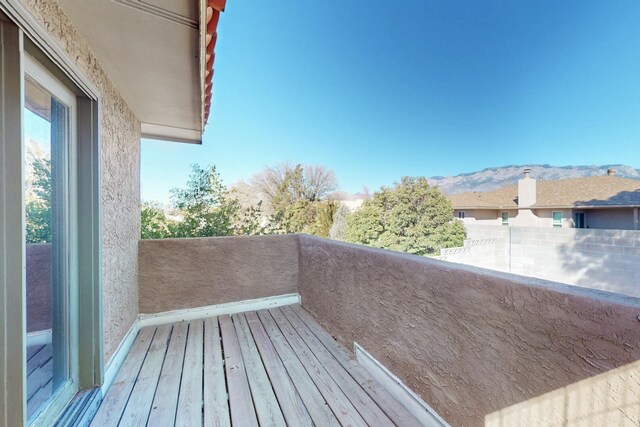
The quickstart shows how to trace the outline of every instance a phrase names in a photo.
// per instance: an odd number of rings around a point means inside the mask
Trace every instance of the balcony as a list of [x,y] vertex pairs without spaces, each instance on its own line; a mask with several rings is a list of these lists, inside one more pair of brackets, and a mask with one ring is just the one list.
[[[139,242],[139,291],[140,327],[137,337],[93,421],[97,425],[443,425],[474,425],[637,425],[640,421],[640,300],[603,292],[302,235],[152,240]],[[301,303],[255,310],[255,300],[269,301],[290,294],[300,295]],[[348,350],[356,344],[386,369],[376,370]],[[407,387],[389,387],[381,372],[387,370]]]
[[386,390],[340,345],[297,304],[280,308],[227,315],[142,329],[116,380],[107,395],[92,424],[97,425],[289,425],[295,426],[382,425],[418,426],[422,424]]

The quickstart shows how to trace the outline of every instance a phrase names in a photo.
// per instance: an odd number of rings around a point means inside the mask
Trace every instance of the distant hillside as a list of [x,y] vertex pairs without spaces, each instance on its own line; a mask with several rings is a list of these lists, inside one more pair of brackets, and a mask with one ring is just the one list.
[[473,191],[485,192],[506,186],[516,184],[518,179],[521,178],[525,168],[530,168],[532,177],[537,179],[550,180],[606,175],[608,168],[615,168],[616,176],[636,179],[640,180],[640,169],[635,169],[625,165],[579,166],[522,165],[511,165],[509,166],[488,168],[480,171],[445,177],[439,176],[429,178],[430,184],[438,186],[443,193],[452,194]]

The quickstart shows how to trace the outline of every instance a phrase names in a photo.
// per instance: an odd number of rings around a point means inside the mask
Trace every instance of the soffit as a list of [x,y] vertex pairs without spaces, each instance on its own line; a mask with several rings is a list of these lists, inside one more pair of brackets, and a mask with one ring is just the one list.
[[61,5],[87,43],[109,77],[143,125],[143,135],[146,129],[153,129],[156,134],[142,136],[200,142],[203,127],[203,110],[200,55],[199,14],[199,1],[193,0],[60,0]]

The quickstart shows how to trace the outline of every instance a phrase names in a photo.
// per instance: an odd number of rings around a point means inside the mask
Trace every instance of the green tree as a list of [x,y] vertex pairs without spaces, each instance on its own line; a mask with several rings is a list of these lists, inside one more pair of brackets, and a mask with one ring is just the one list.
[[238,211],[236,219],[234,223],[235,235],[257,235],[270,234],[268,224],[265,223],[262,208],[262,201],[259,201],[256,205],[247,207],[246,209],[242,209]]
[[32,169],[32,178],[26,199],[25,212],[26,210],[26,240],[28,244],[39,243],[50,243],[52,239],[51,222],[51,165],[50,160],[45,158],[35,157],[31,163]]
[[173,237],[173,234],[176,227],[175,222],[168,219],[165,213],[157,203],[151,202],[143,202],[141,208],[141,239],[155,239]]
[[341,203],[336,211],[333,219],[333,223],[329,231],[329,238],[337,240],[345,240],[345,234],[347,230],[347,219],[350,213],[349,209],[347,207],[344,203]]
[[240,209],[237,199],[231,197],[222,182],[214,166],[203,168],[194,163],[186,188],[181,189],[177,188],[171,190],[172,203],[182,216],[182,220],[175,223],[174,237],[194,237],[225,236],[234,234],[234,221]]
[[[319,197],[324,192],[316,190],[319,186],[318,182],[322,182],[318,176],[322,175],[326,176],[327,172],[322,168],[318,167],[306,172],[303,166],[298,165],[285,171],[270,201],[273,213],[270,219],[273,228],[279,233],[307,233],[328,238],[330,229],[333,223],[333,218],[338,206],[337,202],[330,200],[323,200]],[[323,175],[317,172],[322,169]],[[334,176],[331,171],[330,176]]]
[[453,209],[449,200],[435,187],[431,187],[425,177],[403,177],[401,181],[392,187],[382,187],[380,191],[374,193],[373,198],[365,202],[362,208],[347,217],[347,229],[344,236],[347,241],[419,255],[437,255],[441,248],[462,246],[466,233],[462,223],[453,219]]

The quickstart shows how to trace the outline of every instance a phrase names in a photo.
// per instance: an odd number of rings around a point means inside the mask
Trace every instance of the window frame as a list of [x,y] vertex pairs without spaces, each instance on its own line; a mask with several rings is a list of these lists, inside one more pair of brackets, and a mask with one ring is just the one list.
[[[562,211],[552,211],[552,227],[555,228],[562,228],[563,226],[563,222],[564,216]],[[560,216],[559,220],[556,220],[556,214],[560,214]]]
[[[28,77],[60,101],[68,110],[68,139],[64,148],[63,165],[64,172],[62,184],[65,190],[62,196],[62,203],[65,207],[65,212],[61,220],[64,224],[63,246],[64,250],[61,261],[61,267],[65,288],[65,296],[63,326],[64,332],[67,336],[66,342],[68,354],[65,361],[68,365],[68,379],[62,387],[54,392],[52,402],[58,399],[66,400],[78,390],[78,318],[77,311],[72,308],[78,306],[78,288],[77,265],[78,258],[77,245],[78,238],[77,231],[78,202],[77,197],[77,139],[77,100],[75,94],[52,74],[43,64],[38,61],[25,50],[23,54],[23,80]],[[46,411],[46,401],[36,412],[32,421],[38,418],[42,408]],[[25,135],[23,131],[22,141],[24,145]],[[63,356],[54,354],[54,359]]]
[[465,219],[465,211],[458,211],[458,219]]
[[[505,211],[502,211],[501,214],[501,224],[504,226],[508,226],[509,224],[509,212]],[[506,215],[506,220],[505,218]]]
[[6,274],[0,276],[0,383],[7,385],[0,388],[0,424],[15,425],[27,425],[26,389],[26,306],[24,265],[26,260],[24,190],[24,151],[22,137],[24,98],[24,78],[25,54],[31,55],[76,95],[77,102],[76,151],[69,168],[76,173],[77,186],[73,193],[77,196],[76,210],[82,213],[75,224],[77,251],[76,263],[78,287],[75,300],[70,303],[71,310],[77,318],[76,327],[77,344],[73,346],[76,352],[77,381],[62,388],[39,414],[30,421],[30,426],[49,425],[62,412],[73,396],[76,388],[81,390],[101,385],[104,379],[102,324],[101,218],[100,149],[100,121],[101,99],[99,90],[84,74],[64,50],[19,1],[0,0],[0,116],[0,125],[4,130],[0,135],[0,150],[5,153],[0,159],[0,179],[4,182],[22,184],[0,186],[0,234],[0,263]]

